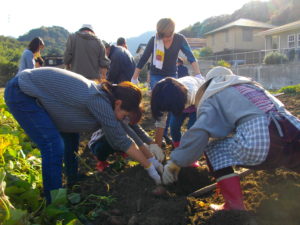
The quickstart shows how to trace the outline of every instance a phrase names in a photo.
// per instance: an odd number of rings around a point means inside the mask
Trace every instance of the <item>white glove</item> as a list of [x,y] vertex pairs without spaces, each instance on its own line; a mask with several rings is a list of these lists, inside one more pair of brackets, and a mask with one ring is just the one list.
[[137,85],[139,83],[138,78],[136,79],[135,80],[132,76],[131,81],[132,83]]
[[156,185],[162,184],[161,183],[161,178],[157,171],[152,163],[151,162],[151,166],[149,168],[145,168],[151,178],[155,181]]
[[201,80],[205,81],[205,79],[202,75],[201,72],[200,74],[196,74],[195,77]]
[[156,144],[150,144],[149,146],[149,150],[159,162],[162,162],[163,161],[165,156],[162,149]]
[[163,168],[164,168],[162,164],[156,159],[154,157],[147,159],[153,164],[155,168],[159,173],[160,174],[162,175],[163,173]]
[[177,181],[179,172],[180,171],[180,167],[170,160],[169,160],[165,166],[164,167],[163,175],[162,176],[162,180],[164,184],[169,184],[174,182]]

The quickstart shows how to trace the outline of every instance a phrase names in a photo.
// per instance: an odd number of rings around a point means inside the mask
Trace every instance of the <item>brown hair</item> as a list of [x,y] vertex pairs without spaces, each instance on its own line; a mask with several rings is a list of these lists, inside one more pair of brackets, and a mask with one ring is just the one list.
[[116,100],[120,100],[122,101],[121,108],[126,111],[131,112],[132,116],[131,115],[130,119],[131,124],[137,123],[141,118],[142,114],[142,110],[140,105],[141,103],[142,97],[142,93],[140,89],[134,84],[128,81],[125,81],[120,83],[116,85],[111,83],[107,81],[104,81],[101,85],[102,90],[103,90],[107,93],[110,100],[112,104],[113,109],[115,105],[116,104],[114,104]]
[[45,46],[44,41],[43,42],[42,38],[38,37],[36,37],[29,43],[28,48],[28,49],[34,53],[36,53],[39,49],[40,46]]
[[157,24],[157,33],[159,37],[159,38],[168,37],[172,35],[174,33],[175,29],[175,22],[170,18],[163,18],[159,20]]

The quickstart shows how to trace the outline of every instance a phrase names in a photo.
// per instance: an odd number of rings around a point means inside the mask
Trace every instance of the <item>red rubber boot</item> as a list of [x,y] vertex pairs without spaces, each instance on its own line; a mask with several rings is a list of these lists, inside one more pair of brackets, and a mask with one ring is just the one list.
[[218,182],[217,181],[217,186],[219,187],[225,201],[225,203],[221,205],[211,204],[210,207],[214,210],[246,210],[246,209],[243,202],[243,197],[241,188],[240,183],[240,178],[236,175],[234,175],[234,176],[222,178],[222,176]]

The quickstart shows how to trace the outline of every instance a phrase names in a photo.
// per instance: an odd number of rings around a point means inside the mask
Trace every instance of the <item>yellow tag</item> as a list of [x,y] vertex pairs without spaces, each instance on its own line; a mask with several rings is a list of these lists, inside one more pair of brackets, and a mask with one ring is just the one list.
[[160,61],[164,61],[164,52],[160,50],[156,50],[156,60]]

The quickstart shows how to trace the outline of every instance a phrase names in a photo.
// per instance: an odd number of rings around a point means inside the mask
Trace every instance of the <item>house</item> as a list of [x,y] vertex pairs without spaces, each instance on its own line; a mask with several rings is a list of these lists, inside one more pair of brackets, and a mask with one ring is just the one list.
[[196,49],[200,49],[204,47],[206,47],[206,39],[200,38],[186,38],[186,39],[192,50]]
[[255,35],[258,33],[275,27],[269,24],[247,19],[242,18],[235,21],[213,30],[204,34],[206,38],[206,42],[207,46],[211,48],[214,54],[226,54],[242,52],[246,52],[264,49],[265,42],[263,37]]
[[45,66],[53,67],[64,68],[64,66],[63,57],[61,56],[45,56],[43,57]]
[[265,41],[265,48],[266,50],[283,49],[300,49],[300,20],[294,22],[280,26],[261,32],[256,35],[259,36],[264,37]]

